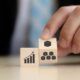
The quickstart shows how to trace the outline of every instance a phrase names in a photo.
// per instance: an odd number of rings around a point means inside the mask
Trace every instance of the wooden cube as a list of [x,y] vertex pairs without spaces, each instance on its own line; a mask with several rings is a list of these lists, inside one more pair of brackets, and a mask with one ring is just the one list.
[[38,66],[39,64],[38,49],[39,48],[21,48],[20,51],[20,60],[21,66],[25,66],[27,67],[30,66],[28,67],[32,66],[30,67],[34,66]]
[[42,64],[52,64],[57,63],[57,43],[56,38],[51,38],[53,39],[45,40],[39,39],[39,63]]

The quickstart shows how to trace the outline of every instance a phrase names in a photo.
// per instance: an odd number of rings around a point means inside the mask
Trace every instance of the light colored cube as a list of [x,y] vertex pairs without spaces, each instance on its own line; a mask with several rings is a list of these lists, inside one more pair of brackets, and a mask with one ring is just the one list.
[[39,48],[21,48],[20,51],[20,60],[21,66],[31,67],[30,66],[32,67],[33,66],[38,66],[39,64],[38,49]]
[[57,42],[56,38],[52,38],[48,40],[45,40],[39,39],[39,63],[42,64],[52,64],[57,63],[58,59],[57,58]]

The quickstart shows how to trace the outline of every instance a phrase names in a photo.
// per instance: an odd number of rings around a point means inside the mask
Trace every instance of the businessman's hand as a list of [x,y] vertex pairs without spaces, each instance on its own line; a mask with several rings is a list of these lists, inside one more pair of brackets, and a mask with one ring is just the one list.
[[54,36],[54,35],[61,26],[62,26],[62,28],[59,39],[58,44],[58,56],[65,56],[72,52],[75,53],[80,53],[80,6],[66,6],[68,7],[63,7],[61,8],[54,14],[45,27],[41,36],[42,39],[48,39]]

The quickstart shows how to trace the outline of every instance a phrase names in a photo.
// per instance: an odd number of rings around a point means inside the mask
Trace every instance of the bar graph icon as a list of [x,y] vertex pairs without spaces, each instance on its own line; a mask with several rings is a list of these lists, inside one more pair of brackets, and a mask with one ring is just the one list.
[[25,58],[24,57],[24,61],[25,65],[27,62],[28,64],[35,63],[35,55],[33,51],[30,55]]

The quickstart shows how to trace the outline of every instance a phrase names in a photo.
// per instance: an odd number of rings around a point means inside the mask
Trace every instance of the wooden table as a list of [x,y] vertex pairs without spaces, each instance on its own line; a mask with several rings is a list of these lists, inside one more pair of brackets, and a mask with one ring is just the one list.
[[[75,58],[73,57],[64,58],[59,60],[59,64],[51,66],[41,66],[33,68],[32,67],[30,68],[22,67],[21,69],[19,62],[19,57],[15,56],[17,57],[14,56],[12,57],[0,57],[0,80],[80,80],[80,63],[79,65],[80,58],[78,57]],[[65,61],[65,65],[64,63]],[[64,64],[61,64],[62,63]]]

